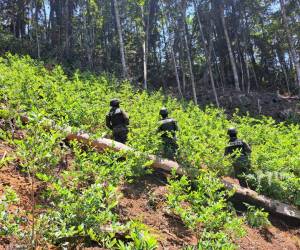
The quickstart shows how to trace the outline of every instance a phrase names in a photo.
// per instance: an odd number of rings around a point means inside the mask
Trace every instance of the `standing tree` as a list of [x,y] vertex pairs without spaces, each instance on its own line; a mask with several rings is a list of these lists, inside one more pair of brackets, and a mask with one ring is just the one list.
[[128,73],[126,61],[125,52],[125,48],[123,38],[121,25],[120,20],[119,12],[118,8],[118,4],[117,0],[113,0],[114,8],[115,15],[117,28],[119,39],[120,52],[121,56],[121,60],[123,71],[123,77],[124,79],[128,78]]

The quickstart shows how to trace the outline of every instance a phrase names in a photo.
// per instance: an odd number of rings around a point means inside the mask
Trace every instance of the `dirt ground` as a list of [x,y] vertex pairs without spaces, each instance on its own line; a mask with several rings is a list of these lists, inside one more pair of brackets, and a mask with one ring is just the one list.
[[[273,117],[276,121],[284,121],[290,118],[297,121],[300,121],[300,114],[299,97],[285,93],[267,89],[256,91],[250,91],[250,93],[240,92],[236,91],[232,88],[227,88],[223,89],[219,88],[217,90],[220,107],[230,116],[235,113],[238,108],[240,116],[248,114],[253,117],[256,117],[261,115]],[[216,107],[215,98],[210,86],[205,87],[201,85],[202,86],[198,86],[198,103],[201,108],[205,108],[205,106],[213,104]],[[177,93],[178,92],[176,88],[171,88],[166,92],[167,94],[178,98]],[[193,100],[193,93],[188,91],[186,94],[188,100]]]
[[[121,189],[123,194],[118,207],[118,211],[121,221],[135,220],[136,219],[141,221],[148,226],[151,232],[157,237],[159,244],[159,249],[168,250],[182,249],[185,245],[197,245],[197,240],[191,231],[187,229],[179,218],[171,214],[166,207],[165,196],[167,192],[167,183],[165,173],[159,172],[154,173],[143,177],[137,180],[133,183],[124,185]],[[300,228],[294,228],[288,225],[282,220],[275,218],[271,218],[273,225],[266,230],[260,230],[251,228],[246,226],[247,236],[235,242],[240,246],[240,249],[249,250],[267,250],[271,249],[276,250],[295,250],[300,249]],[[31,187],[30,179],[19,171],[15,165],[10,165],[0,168],[0,196],[2,195],[5,187],[10,186],[16,191],[20,198],[19,208],[29,212],[32,206]],[[4,157],[8,157],[13,153],[13,149],[11,148],[2,141],[0,141],[0,161]],[[0,250],[5,249],[16,249],[16,243],[11,239],[6,239],[0,238]],[[34,185],[35,199],[39,203],[39,191],[43,187],[38,183]],[[100,250],[101,248],[89,248],[90,250]],[[30,218],[28,220],[30,224]]]
[[[163,177],[162,173],[157,172],[144,177],[135,183],[124,186],[122,191],[124,195],[120,202],[120,215],[124,220],[133,219],[138,219],[150,227],[158,236],[158,240],[160,245],[159,249],[170,250],[180,249],[186,245],[197,245],[197,240],[194,234],[185,227],[179,218],[170,214],[167,210],[164,197],[167,192],[166,181]],[[247,250],[251,249],[254,250],[295,250],[300,249],[300,228],[296,228],[286,225],[284,221],[273,218],[276,223],[265,230],[261,230],[255,229],[245,226],[247,232],[247,236],[235,242],[240,246],[240,249]]]

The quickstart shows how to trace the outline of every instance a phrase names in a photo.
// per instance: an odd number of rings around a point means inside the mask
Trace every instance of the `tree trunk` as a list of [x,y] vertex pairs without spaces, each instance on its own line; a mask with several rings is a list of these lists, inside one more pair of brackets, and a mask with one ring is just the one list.
[[288,41],[292,58],[295,67],[297,78],[297,83],[300,93],[300,66],[299,57],[296,50],[291,34],[289,29],[288,22],[286,14],[285,5],[285,0],[280,0],[281,11],[283,24],[285,29],[285,31]]
[[[211,56],[212,46],[212,41],[209,37],[209,48],[207,48],[207,44],[206,40],[204,36],[202,25],[199,13],[195,0],[194,1],[194,7],[197,14],[197,18],[200,31],[200,34],[203,45],[204,51],[208,66],[210,79],[214,95],[217,107],[221,107],[220,106],[214,80],[212,67]],[[211,22],[210,23],[211,25]]]
[[181,4],[180,5],[182,17],[182,29],[181,29],[183,33],[184,38],[184,42],[187,55],[188,62],[190,75],[192,86],[193,98],[194,102],[196,105],[198,104],[197,95],[193,70],[192,62],[190,53],[188,44],[187,35],[186,20],[185,21],[186,16],[185,14],[185,10]]
[[[150,17],[150,8],[151,0],[149,0],[148,2],[147,9],[146,17],[145,15],[143,9],[143,7],[141,7],[142,11],[142,17],[144,25],[144,30],[143,49],[143,64],[144,78],[144,82],[143,86],[146,91],[148,87],[147,77],[148,63],[148,51],[149,45],[148,47],[149,41],[149,35]],[[146,21],[145,19],[146,18]]]
[[181,35],[180,38],[180,49],[179,53],[180,53],[179,57],[179,61],[182,77],[183,89],[183,93],[185,96],[186,92],[186,81],[185,68],[184,55],[184,51],[183,47],[184,47]]
[[39,9],[38,8],[38,0],[35,0],[35,33],[36,37],[37,51],[37,56],[39,60],[40,58],[40,46],[39,31],[38,16]]
[[69,59],[70,55],[70,30],[71,20],[70,16],[71,16],[69,4],[69,0],[65,0],[65,7],[64,5],[65,13],[64,17],[65,21],[65,53],[66,59]]
[[123,39],[122,31],[120,21],[119,11],[118,8],[118,4],[117,0],[113,0],[115,14],[117,29],[119,38],[120,52],[121,56],[121,60],[123,71],[123,77],[124,79],[128,78],[128,73],[127,69],[125,53],[125,49]]
[[227,45],[229,53],[230,60],[233,72],[235,85],[235,89],[238,91],[240,91],[239,79],[237,69],[236,64],[233,53],[230,39],[228,33],[228,31],[226,25],[224,14],[224,8],[221,4],[220,7],[220,12],[222,24],[224,32]]
[[183,96],[180,81],[178,72],[177,67],[176,57],[174,51],[174,44],[175,40],[174,36],[175,30],[175,26],[170,16],[170,12],[168,10],[166,14],[163,9],[162,13],[165,17],[166,15],[166,30],[168,30],[169,46],[168,46],[170,50],[172,62],[173,63],[174,73],[175,74],[178,91],[180,98],[183,98]]
[[246,69],[247,79],[247,91],[248,95],[250,93],[251,85],[250,73],[248,59],[247,52],[245,52],[244,59]]
[[173,46],[173,42],[170,46],[171,55],[173,63],[174,71],[176,79],[178,91],[181,99],[182,97],[183,99],[183,95],[182,93],[180,81],[178,73],[176,60],[174,51]]
[[49,27],[50,29],[49,24],[47,18],[46,4],[45,1],[41,1],[43,2],[43,10],[44,20],[43,18],[44,26],[44,31],[45,29],[44,36],[44,40],[48,42],[49,42],[48,39]]
[[[281,50],[280,51],[279,43],[278,45],[277,43],[276,54],[277,56],[281,67],[282,73],[283,71],[284,78],[287,88],[288,94],[291,95],[290,89],[289,78],[287,72],[287,66],[285,61],[284,56]],[[276,42],[278,43],[278,41]]]

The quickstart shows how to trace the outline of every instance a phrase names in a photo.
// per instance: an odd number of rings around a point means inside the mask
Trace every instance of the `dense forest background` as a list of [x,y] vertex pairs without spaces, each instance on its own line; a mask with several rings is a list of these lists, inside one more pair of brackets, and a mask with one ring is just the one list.
[[300,66],[299,59],[300,37],[300,0],[145,0],[52,0],[48,1],[38,0],[0,0],[0,53],[11,52],[21,54],[28,54],[35,58],[44,60],[49,67],[60,62],[71,72],[75,69],[89,70],[100,73],[104,72],[139,83],[145,89],[163,88],[170,89],[180,97],[187,97],[198,103],[203,93],[209,91],[215,104],[219,105],[220,93],[229,88],[235,93],[248,93],[252,91],[271,91],[297,95],[300,88]]

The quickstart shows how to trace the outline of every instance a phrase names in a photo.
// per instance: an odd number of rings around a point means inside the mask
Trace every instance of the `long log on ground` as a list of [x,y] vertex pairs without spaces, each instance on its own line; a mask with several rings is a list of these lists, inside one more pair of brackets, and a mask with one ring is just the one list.
[[[263,195],[260,195],[256,192],[250,189],[244,188],[227,179],[222,178],[222,182],[226,188],[231,190],[234,189],[235,191],[234,198],[240,201],[249,203],[258,206],[263,207],[267,211],[271,213],[276,214],[298,220],[300,221],[300,212],[298,208],[294,206],[286,204],[282,202],[275,200],[269,198]],[[137,153],[134,149],[128,146],[123,144],[106,138],[102,138],[95,140],[90,139],[89,134],[74,134],[70,133],[71,129],[69,127],[65,128],[60,127],[54,124],[56,123],[49,119],[45,119],[42,121],[49,121],[45,124],[51,124],[50,127],[53,126],[57,129],[63,131],[67,134],[66,139],[68,141],[77,141],[89,146],[92,147],[99,152],[102,152],[107,149],[113,150],[117,152],[122,151],[129,151]],[[155,169],[161,169],[170,173],[174,168],[179,176],[185,175],[189,175],[185,169],[180,166],[177,162],[166,159],[163,159],[154,155],[147,155],[148,159],[153,161],[151,167]],[[24,124],[28,124],[30,122],[30,118],[25,115],[20,115],[21,120]]]
[[[132,148],[128,146],[118,142],[109,139],[103,138],[98,139],[94,140],[90,140],[88,134],[70,134],[65,137],[69,141],[73,141],[75,140],[91,147],[95,149],[96,151],[101,152],[108,149],[118,152],[121,151],[127,151],[134,152],[136,151]],[[156,169],[160,169],[164,170],[170,173],[172,169],[176,169],[176,173],[180,175],[184,175],[185,173],[184,169],[176,162],[166,159],[161,158],[154,155],[147,155],[148,159],[154,161],[151,165],[152,168]]]
[[[300,211],[294,206],[286,204],[276,200],[271,199],[265,196],[261,195],[254,191],[240,186],[222,177],[222,182],[227,189],[234,189],[235,191],[234,197],[239,200],[245,202],[258,206],[262,207],[268,212],[295,219],[300,220]],[[135,152],[133,148],[118,142],[108,139],[103,138],[95,140],[91,140],[88,134],[70,134],[65,138],[69,141],[77,141],[92,147],[99,152],[103,152],[104,150],[109,149],[117,152],[120,151],[125,151]],[[165,171],[170,172],[175,168],[177,174],[181,176],[185,174],[188,175],[184,169],[177,162],[165,159],[160,158],[154,155],[149,155],[146,157],[154,162],[150,166],[155,169],[161,169]]]
[[234,197],[237,199],[247,203],[253,204],[257,206],[262,207],[267,211],[271,213],[276,214],[283,216],[285,216],[299,220],[300,220],[300,211],[294,206],[286,204],[277,200],[274,200],[267,197],[263,195],[260,195],[256,192],[250,189],[244,188],[227,180],[223,179],[222,180],[222,181],[224,185],[227,189],[232,189],[236,190]]

